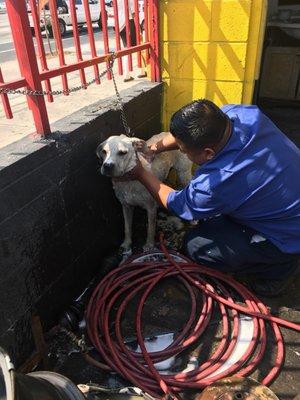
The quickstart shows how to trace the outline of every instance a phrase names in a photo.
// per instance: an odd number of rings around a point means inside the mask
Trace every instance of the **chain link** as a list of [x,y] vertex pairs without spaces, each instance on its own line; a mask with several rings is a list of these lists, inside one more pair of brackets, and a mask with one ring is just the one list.
[[133,134],[131,131],[130,127],[129,127],[125,112],[123,103],[119,92],[117,86],[114,73],[113,70],[113,63],[116,57],[115,58],[115,54],[113,54],[112,58],[112,62],[110,62],[110,66],[109,69],[111,73],[115,91],[121,114],[121,119],[127,136],[133,136]]
[[[85,89],[94,83],[98,80],[98,78],[94,78],[86,83],[86,84],[79,85],[66,90],[62,89],[63,90],[54,90],[48,91],[42,90],[18,89],[0,89],[0,94],[18,94],[30,96],[36,96],[55,95],[68,94],[74,92],[76,92],[82,89]],[[111,72],[114,63],[115,57],[114,53],[113,53],[109,61],[109,66],[104,71],[99,74],[99,79],[103,78],[106,73]]]
[[43,90],[17,89],[0,89],[0,94],[17,94],[31,96],[59,95],[72,93],[80,90],[85,89],[97,81],[97,80],[102,78],[109,72],[111,73],[113,82],[118,104],[120,109],[121,115],[121,119],[127,136],[132,136],[130,128],[128,124],[124,109],[124,106],[116,83],[115,76],[113,71],[113,67],[116,56],[113,52],[108,59],[108,67],[104,71],[99,74],[99,78],[94,78],[84,84],[76,86],[66,90],[55,90],[47,91]]

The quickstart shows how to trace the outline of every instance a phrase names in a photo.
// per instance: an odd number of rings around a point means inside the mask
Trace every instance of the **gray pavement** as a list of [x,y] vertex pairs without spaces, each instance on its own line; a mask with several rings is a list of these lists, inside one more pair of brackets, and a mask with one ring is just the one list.
[[[6,13],[2,13],[4,14],[0,14],[0,63],[4,63],[8,61],[15,60],[16,58],[15,50],[10,28],[8,18]],[[67,27],[67,31],[66,35],[62,38],[64,49],[68,50],[74,48],[74,43],[72,31],[72,27]],[[83,48],[83,55],[88,55],[89,51],[89,42],[87,33],[87,29],[84,27],[82,32],[79,34],[80,38],[81,44]],[[94,23],[93,26],[96,45],[99,52],[104,50],[103,49],[102,33],[96,23]],[[42,33],[43,40],[46,52],[49,52],[48,43],[45,33]],[[113,42],[114,38],[114,32],[113,28],[109,28],[108,31],[110,41]],[[55,44],[54,39],[49,39],[51,47],[55,50]],[[33,38],[35,48],[37,48],[36,38]],[[114,45],[112,42],[112,50],[114,49]]]

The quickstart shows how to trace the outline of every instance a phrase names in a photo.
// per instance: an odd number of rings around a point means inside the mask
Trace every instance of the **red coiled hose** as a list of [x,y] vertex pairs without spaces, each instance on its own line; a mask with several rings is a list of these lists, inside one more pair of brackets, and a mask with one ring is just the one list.
[[[166,394],[176,397],[176,393],[188,388],[193,389],[203,388],[217,380],[233,374],[240,377],[248,375],[256,368],[264,354],[267,340],[266,331],[266,322],[270,323],[277,345],[277,353],[274,366],[261,382],[267,386],[277,375],[284,361],[284,347],[282,335],[279,326],[300,331],[300,325],[272,316],[265,305],[245,287],[229,276],[193,262],[183,257],[183,262],[177,262],[166,249],[161,239],[161,248],[166,257],[165,261],[137,262],[127,261],[107,275],[98,285],[94,291],[86,311],[87,329],[91,341],[109,367],[155,398],[159,398]],[[177,277],[187,290],[191,301],[191,310],[189,318],[181,332],[166,350],[148,353],[145,346],[141,326],[141,319],[144,303],[154,287],[162,280],[170,276]],[[221,340],[210,359],[191,372],[160,375],[154,364],[180,353],[198,340],[211,320],[214,302],[219,307],[222,317],[223,334]],[[236,344],[239,330],[239,313],[253,317],[254,334],[244,355],[226,370],[211,377],[212,373],[219,369],[229,357]],[[120,328],[122,315],[129,301],[139,293],[143,293],[139,301],[136,317],[136,335],[142,353],[133,352],[124,343]],[[120,303],[115,319],[115,340],[110,336],[109,322],[110,314],[116,302]],[[196,297],[193,288],[197,288],[201,293],[203,303],[201,313],[197,316]],[[237,293],[246,305],[235,304],[229,292]],[[215,282],[213,285],[205,279]]]

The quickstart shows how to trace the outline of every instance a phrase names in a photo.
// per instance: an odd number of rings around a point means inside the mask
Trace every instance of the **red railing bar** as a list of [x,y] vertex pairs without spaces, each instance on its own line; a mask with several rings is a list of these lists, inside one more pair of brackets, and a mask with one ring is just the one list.
[[[114,20],[115,33],[116,45],[116,51],[117,51],[121,50],[120,35],[119,20],[118,11],[118,7],[117,0],[113,0],[113,4]],[[123,71],[122,58],[118,58],[118,69],[119,75],[123,75]]]
[[[108,54],[109,52],[108,32],[107,25],[107,18],[105,6],[105,0],[100,0],[101,13],[102,29],[103,38],[104,46],[104,50],[105,54]],[[107,78],[110,79],[112,78],[110,72],[107,73]],[[108,64],[107,62],[107,66],[108,68]]]
[[[96,58],[97,56],[95,44],[94,35],[91,18],[90,11],[88,3],[88,0],[82,0],[84,7],[86,22],[88,33],[89,42],[91,51],[92,58]],[[94,65],[93,63],[94,69],[94,74],[96,81],[97,84],[100,84],[99,74],[99,70],[96,62]]]
[[[30,5],[31,11],[34,27],[35,36],[37,43],[38,54],[40,61],[43,72],[44,71],[48,70],[48,68],[46,58],[43,41],[41,34],[40,27],[40,19],[37,10],[37,5],[36,0],[30,0]],[[47,91],[51,91],[51,84],[49,80],[45,80],[45,87]],[[53,102],[53,97],[50,93],[49,95],[48,93],[47,98],[49,102]]]
[[[10,105],[9,100],[7,94],[3,94],[5,93],[1,94],[1,97],[5,113],[7,119],[12,119],[13,117],[13,116]],[[4,82],[2,72],[0,66],[0,84]]]
[[159,57],[159,21],[158,4],[158,0],[152,0],[153,8],[153,45],[154,45],[152,58],[154,63],[154,67],[155,72],[154,81],[158,82],[162,79],[160,78]]
[[26,87],[27,86],[27,82],[25,78],[19,78],[19,79],[7,82],[0,83],[0,89],[10,89],[14,90]]
[[[123,0],[124,2],[124,10],[125,18],[126,36],[126,47],[131,47],[130,25],[129,20],[129,13],[128,0]],[[130,53],[128,56],[127,63],[128,61],[128,70],[131,71],[132,71],[132,58]]]
[[[59,23],[57,13],[56,0],[49,0],[50,11],[51,19],[51,25],[56,44],[58,55],[60,66],[66,66],[61,35],[59,27]],[[68,84],[67,77],[65,73],[63,73],[62,76],[62,82],[64,91],[67,91],[63,94],[68,95],[69,95],[68,90]],[[45,24],[46,26],[46,22],[45,20]]]
[[[17,58],[19,66],[20,71],[22,76],[26,76],[25,75],[26,72],[23,70],[24,66],[22,60],[23,55],[22,52],[23,49],[21,45],[20,47],[20,44],[15,42],[15,39],[13,39],[14,41],[14,45]],[[26,95],[26,99],[28,107],[31,111],[31,104],[30,100]],[[16,34],[10,22],[10,29],[13,36],[14,38],[16,35]],[[6,0],[6,5],[8,1],[9,0]],[[7,13],[9,19],[9,15],[7,11]],[[7,4],[6,7],[7,9]],[[26,11],[27,13],[27,8]]]
[[[24,86],[32,90],[42,91],[42,88],[32,36],[25,1],[15,0],[6,0],[7,15],[8,15],[10,26],[16,28],[11,30],[21,72],[25,80]],[[44,96],[27,96],[27,101],[32,112],[37,134],[44,135],[50,133],[50,127]],[[10,81],[8,87],[12,88],[13,84]],[[48,71],[44,71],[46,74]]]
[[[46,71],[41,72],[39,75],[40,80],[42,81],[53,78],[59,76],[63,73],[72,72],[98,64],[102,63],[106,61],[109,55],[103,55],[89,60],[85,60],[75,63],[69,64],[63,67],[60,67]],[[116,59],[138,51],[146,50],[150,49],[150,43],[148,42],[135,47],[120,50],[115,53]],[[20,79],[3,83],[0,83],[0,89],[18,89],[27,86],[27,82],[25,78],[20,78]]]
[[[57,68],[47,71],[39,73],[41,80],[49,79],[60,75],[63,73],[67,73],[75,71],[79,69],[84,68],[90,67],[96,64],[106,62],[109,55],[102,55],[89,60],[85,60],[65,66]],[[116,57],[120,57],[150,48],[150,43],[145,43],[138,46],[135,46],[130,48],[124,49],[115,53]]]
[[[141,31],[139,13],[139,5],[138,0],[134,0],[134,21],[135,25],[136,41],[136,45],[139,45],[141,42]],[[137,54],[137,58],[138,68],[141,68],[141,54],[139,51]]]
[[[144,5],[143,3],[144,11],[144,38],[145,42],[149,42],[149,5],[148,0],[144,0]],[[150,51],[146,50],[146,61],[147,65],[149,61],[149,52]]]
[[150,26],[149,33],[150,31],[151,55],[151,81],[160,81],[159,61],[158,54],[159,49],[158,32],[158,7],[157,0],[149,0],[149,22]]
[[[78,22],[76,12],[75,0],[69,0],[70,12],[73,31],[73,36],[75,47],[77,59],[77,61],[81,61],[83,60],[82,55],[81,46],[78,29]],[[80,76],[81,84],[85,86],[86,84],[86,79],[84,69],[80,69],[79,72]]]
[[148,0],[149,9],[148,7],[149,15],[149,39],[151,44],[150,53],[150,60],[151,80],[154,81],[155,81],[155,73],[154,54],[154,35],[153,30],[155,29],[154,26],[153,4],[153,0]]

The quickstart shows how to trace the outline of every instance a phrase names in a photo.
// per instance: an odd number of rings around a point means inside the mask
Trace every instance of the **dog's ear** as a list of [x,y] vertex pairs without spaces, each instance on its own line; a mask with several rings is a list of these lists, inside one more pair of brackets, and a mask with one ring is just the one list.
[[104,145],[106,143],[104,142],[103,142],[99,144],[96,150],[96,154],[99,159],[102,159],[101,153]]
[[132,138],[132,146],[134,147],[135,151],[143,153],[147,154],[148,148],[146,141],[143,140],[138,138]]

